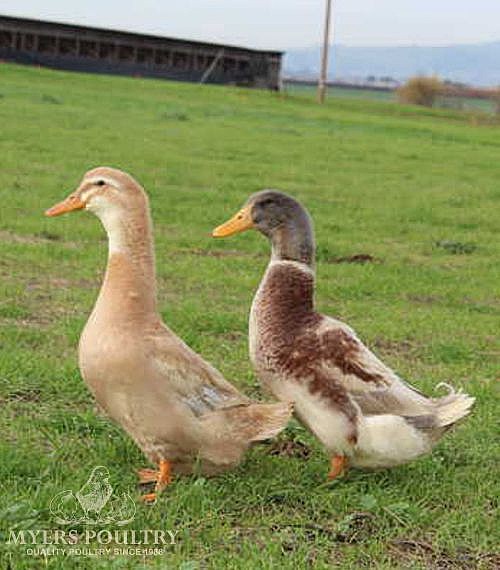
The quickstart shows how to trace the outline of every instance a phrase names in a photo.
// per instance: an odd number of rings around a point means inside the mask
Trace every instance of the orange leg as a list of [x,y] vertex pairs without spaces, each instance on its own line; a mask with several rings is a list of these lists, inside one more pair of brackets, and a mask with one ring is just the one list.
[[343,473],[347,466],[347,458],[342,455],[338,455],[331,458],[331,466],[330,471],[328,475],[328,480],[332,480],[336,478]]
[[150,469],[142,469],[138,472],[140,483],[146,483],[155,482],[155,488],[154,492],[146,494],[141,497],[141,500],[145,502],[153,502],[157,499],[157,494],[161,492],[172,480],[171,471],[171,465],[168,460],[162,459],[159,464],[159,471],[155,471]]

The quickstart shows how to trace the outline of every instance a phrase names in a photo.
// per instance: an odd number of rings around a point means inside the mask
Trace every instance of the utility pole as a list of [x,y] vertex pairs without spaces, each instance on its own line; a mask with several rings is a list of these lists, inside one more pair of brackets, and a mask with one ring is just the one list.
[[321,57],[321,68],[318,86],[318,101],[320,104],[324,103],[326,93],[328,72],[329,43],[330,35],[331,8],[332,0],[326,0],[326,9],[324,31],[324,39]]

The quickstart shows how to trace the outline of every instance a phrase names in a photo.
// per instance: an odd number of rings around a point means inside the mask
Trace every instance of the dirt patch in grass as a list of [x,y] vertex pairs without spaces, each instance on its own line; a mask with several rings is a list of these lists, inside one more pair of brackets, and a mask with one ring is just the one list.
[[396,539],[391,541],[389,547],[389,551],[392,558],[399,563],[404,562],[408,567],[416,562],[423,564],[426,569],[433,570],[439,569],[448,570],[470,570],[474,569],[489,570],[497,570],[500,566],[500,555],[493,553],[488,553],[478,554],[465,549],[461,550],[454,554],[450,554],[444,550],[438,549],[431,544],[422,540],[406,539]]
[[7,230],[2,230],[0,233],[0,240],[8,243],[12,243],[34,245],[38,245],[56,242],[58,242],[65,247],[70,248],[77,248],[77,243],[75,242],[62,241],[62,237],[56,234],[49,232],[42,231],[36,234],[29,235],[29,234],[24,235],[11,232]]
[[328,258],[325,260],[327,263],[336,264],[346,263],[353,264],[379,263],[382,261],[369,254],[363,253],[348,256],[344,256],[338,257],[333,256]]
[[94,280],[81,278],[73,280],[65,278],[48,276],[44,278],[28,279],[25,283],[24,292],[17,296],[7,299],[0,303],[14,303],[25,310],[23,314],[4,317],[0,318],[0,324],[7,326],[14,326],[22,328],[45,329],[53,325],[59,320],[71,315],[75,315],[79,313],[77,306],[71,306],[66,303],[59,302],[54,292],[63,290],[80,289],[86,289],[99,290],[99,279]]
[[46,243],[48,240],[35,235],[22,235],[4,230],[0,232],[0,240],[5,242],[12,243],[30,244],[31,245],[35,244]]
[[255,257],[255,255],[247,252],[236,250],[209,250],[196,248],[187,249],[180,250],[178,251],[182,253],[187,253],[192,255],[206,257],[222,258],[229,257]]
[[47,318],[43,318],[40,316],[35,316],[28,318],[4,318],[0,319],[0,326],[12,326],[24,329],[43,329],[48,328],[52,321]]
[[29,403],[40,402],[41,390],[37,388],[25,389],[21,388],[12,392],[11,392],[4,397],[0,398],[0,402],[20,402]]
[[73,280],[60,277],[50,277],[32,279],[25,280],[24,292],[16,297],[5,299],[0,302],[0,306],[4,303],[14,303],[18,306],[26,309],[23,314],[4,317],[0,319],[0,323],[26,328],[45,328],[51,326],[60,318],[79,313],[75,306],[71,307],[67,304],[56,301],[55,291],[75,289],[99,289],[100,283],[98,279],[94,280],[81,278]]
[[410,294],[406,296],[408,300],[416,304],[427,305],[439,304],[443,301],[442,297],[435,295],[428,295]]
[[[324,537],[333,542],[347,544],[366,542],[374,531],[374,527],[376,518],[372,513],[359,511],[351,513],[338,522],[334,522],[326,524],[320,524],[309,522],[296,522],[272,524],[270,528],[274,536],[279,538],[282,545],[289,541],[290,546],[287,550],[291,552],[296,549],[293,545],[300,534],[300,540],[302,545],[304,539],[309,543],[314,544],[319,537]],[[237,531],[239,535],[254,536],[256,533],[268,530],[262,527],[238,527]]]
[[62,237],[60,235],[44,230],[43,230],[34,235],[40,238],[45,240],[52,241],[61,241]]
[[351,513],[342,519],[336,526],[336,540],[343,543],[350,544],[365,542],[369,540],[372,535],[376,532],[376,518],[374,514],[370,512],[360,511]]
[[453,255],[465,255],[470,254],[476,251],[478,246],[474,243],[470,242],[462,242],[451,240],[440,240],[435,242],[435,247],[442,249],[449,253]]
[[[230,332],[225,332],[216,334],[217,337],[227,341],[234,342],[241,341],[242,339],[246,339],[247,336],[246,333],[233,331],[228,331]],[[212,335],[212,333],[209,334]]]
[[53,289],[94,289],[100,286],[100,282],[99,279],[94,280],[81,278],[79,279],[73,280],[61,277],[48,277],[44,280],[34,279],[29,280],[26,284],[26,291],[34,291],[41,290],[49,292]]
[[312,449],[306,444],[300,441],[279,439],[271,444],[269,448],[269,455],[291,458],[296,458],[304,460],[309,459],[312,454]]
[[417,348],[416,344],[409,340],[395,341],[387,339],[380,338],[376,338],[372,344],[373,348],[387,354],[396,355],[410,355],[416,352]]
[[409,301],[415,304],[426,306],[439,305],[452,307],[456,307],[460,304],[472,311],[485,314],[498,314],[499,302],[495,297],[489,298],[479,301],[468,297],[464,297],[459,301],[450,301],[443,296],[439,295],[409,294],[404,296]]

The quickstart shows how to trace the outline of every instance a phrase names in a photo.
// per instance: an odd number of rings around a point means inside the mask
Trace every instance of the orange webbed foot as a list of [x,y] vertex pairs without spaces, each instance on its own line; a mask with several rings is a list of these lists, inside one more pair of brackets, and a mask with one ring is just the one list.
[[347,458],[342,455],[338,455],[331,458],[331,466],[330,471],[328,474],[328,480],[332,480],[336,478],[342,474],[347,467]]
[[155,503],[157,498],[157,494],[154,492],[152,493],[145,494],[141,496],[141,501],[147,504],[151,504]]
[[155,502],[158,494],[172,481],[171,470],[171,465],[169,461],[161,459],[159,465],[159,470],[157,471],[150,469],[142,469],[138,471],[139,481],[142,484],[154,482],[155,484],[155,488],[154,492],[146,494],[141,497],[142,502],[151,503]]

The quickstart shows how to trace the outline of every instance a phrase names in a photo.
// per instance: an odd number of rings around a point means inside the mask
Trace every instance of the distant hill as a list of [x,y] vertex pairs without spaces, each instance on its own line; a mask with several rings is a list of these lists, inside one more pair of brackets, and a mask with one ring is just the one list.
[[[339,79],[356,78],[371,76],[387,76],[402,80],[416,74],[437,74],[441,78],[478,86],[491,86],[500,85],[500,41],[488,43],[465,45],[455,45],[443,47],[420,47],[416,46],[400,47],[352,47],[341,45],[335,46],[332,51],[333,56],[330,63],[330,77]],[[285,75],[306,77],[317,76],[319,68],[320,47],[299,49],[291,49],[287,51],[284,64]]]

